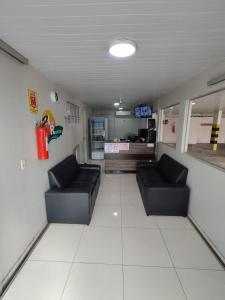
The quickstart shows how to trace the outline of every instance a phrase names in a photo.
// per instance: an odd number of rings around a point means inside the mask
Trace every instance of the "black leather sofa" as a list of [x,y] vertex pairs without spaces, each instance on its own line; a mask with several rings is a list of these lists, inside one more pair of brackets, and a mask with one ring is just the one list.
[[48,173],[50,188],[45,194],[47,217],[49,223],[59,223],[82,224],[90,224],[91,219],[100,184],[101,173],[101,169],[99,165],[85,164],[78,164],[74,155],[71,155],[49,170]]
[[163,154],[158,162],[151,164],[144,164],[140,163],[137,165],[136,176],[143,202],[145,210],[147,215],[165,215],[182,216],[186,216],[188,211],[189,195],[189,189],[186,185],[186,181],[188,172],[188,169],[167,155]]

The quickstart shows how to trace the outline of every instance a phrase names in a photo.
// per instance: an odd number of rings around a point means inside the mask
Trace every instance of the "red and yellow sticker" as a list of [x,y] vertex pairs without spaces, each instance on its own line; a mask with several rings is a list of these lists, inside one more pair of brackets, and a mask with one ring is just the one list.
[[49,117],[48,118],[48,124],[50,125],[54,125],[54,126],[56,125],[55,118],[53,114],[50,110],[46,109],[45,109],[42,114],[42,118],[45,116]]
[[38,101],[37,94],[34,90],[28,89],[28,97],[29,109],[31,113],[38,113]]
[[63,127],[60,125],[56,125],[55,118],[53,114],[50,110],[47,109],[43,111],[42,116],[42,126],[44,126],[47,128],[48,142],[49,143],[53,140],[57,139],[58,138],[62,135],[63,131]]

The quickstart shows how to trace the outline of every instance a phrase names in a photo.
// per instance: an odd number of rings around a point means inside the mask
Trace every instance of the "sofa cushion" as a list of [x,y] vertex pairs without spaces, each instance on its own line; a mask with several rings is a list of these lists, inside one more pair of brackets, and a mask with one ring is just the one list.
[[80,168],[82,169],[91,170],[98,170],[100,173],[101,169],[101,166],[96,164],[91,164],[83,163],[85,164],[80,164]]
[[141,179],[144,185],[144,186],[148,187],[155,186],[165,185],[165,183],[167,183],[166,179],[163,177],[159,170],[157,166],[149,168],[143,167],[144,168],[139,168],[138,177],[139,175]]
[[87,169],[89,170],[83,169],[83,170],[81,169],[79,173],[76,176],[73,181],[76,182],[76,181],[85,182],[96,183],[97,180],[100,174],[101,173],[97,170],[93,170]]
[[81,190],[84,189],[84,192],[89,191],[87,192],[92,192],[95,186],[93,183],[88,182],[72,181],[74,182],[70,183],[69,188],[80,188]]
[[78,164],[74,155],[70,155],[65,159],[61,162],[49,170],[48,173],[50,185],[50,187],[54,187],[61,188],[69,186],[70,184],[78,173],[79,173],[80,169],[79,165]]
[[158,165],[160,172],[161,173],[163,177],[165,177],[168,181],[169,182],[173,184],[185,184],[188,172],[188,169],[181,164],[165,154],[163,154],[159,161]]

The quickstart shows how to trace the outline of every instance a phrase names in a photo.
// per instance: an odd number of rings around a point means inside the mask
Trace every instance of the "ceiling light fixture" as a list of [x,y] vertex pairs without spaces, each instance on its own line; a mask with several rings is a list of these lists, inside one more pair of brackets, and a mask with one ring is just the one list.
[[123,107],[119,107],[119,110],[123,110]]
[[122,101],[121,96],[119,101],[115,101],[114,104],[115,107],[119,107],[122,103]]
[[122,58],[128,57],[132,55],[136,52],[136,48],[137,48],[136,44],[132,41],[124,39],[119,39],[121,40],[117,40],[112,43],[109,49],[109,52],[112,56]]
[[197,103],[192,101],[192,103],[191,101],[192,105],[195,105]]

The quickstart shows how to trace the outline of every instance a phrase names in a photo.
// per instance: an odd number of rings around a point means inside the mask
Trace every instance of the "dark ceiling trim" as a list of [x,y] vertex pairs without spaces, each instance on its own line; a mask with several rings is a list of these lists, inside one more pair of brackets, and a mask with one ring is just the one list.
[[218,75],[220,76],[215,77],[207,82],[207,85],[210,86],[217,84],[221,82],[225,81],[225,74],[221,74],[223,75]]
[[0,50],[1,50],[9,55],[21,63],[27,65],[29,62],[27,58],[22,55],[16,50],[6,43],[1,39],[0,40]]
[[225,87],[222,87],[213,91],[211,91],[207,93],[202,94],[198,96],[196,96],[192,98],[189,99],[189,101],[191,101],[199,99],[204,97],[209,96],[216,93],[223,91],[225,91]]

